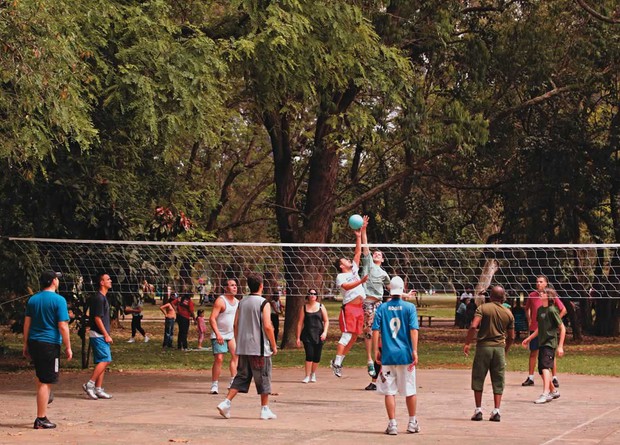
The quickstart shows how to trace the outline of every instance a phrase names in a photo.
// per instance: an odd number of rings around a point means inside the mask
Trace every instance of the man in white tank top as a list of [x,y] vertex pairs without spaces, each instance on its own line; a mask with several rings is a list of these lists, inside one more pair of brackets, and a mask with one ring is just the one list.
[[212,377],[211,394],[219,394],[218,382],[225,353],[230,352],[231,356],[230,367],[231,383],[237,372],[237,356],[235,352],[236,346],[234,335],[234,321],[238,306],[238,301],[236,297],[238,287],[235,279],[228,279],[225,289],[225,294],[218,297],[215,301],[209,320],[212,329],[211,338],[214,361],[212,368]]

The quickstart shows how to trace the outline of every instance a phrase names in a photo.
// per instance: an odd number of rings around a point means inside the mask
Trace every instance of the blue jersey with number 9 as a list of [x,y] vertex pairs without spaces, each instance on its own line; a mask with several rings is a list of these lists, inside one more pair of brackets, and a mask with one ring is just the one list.
[[385,365],[405,365],[413,363],[412,344],[410,330],[419,328],[416,306],[397,298],[380,305],[376,312],[372,328],[373,331],[380,331],[382,344],[381,355],[381,362]]

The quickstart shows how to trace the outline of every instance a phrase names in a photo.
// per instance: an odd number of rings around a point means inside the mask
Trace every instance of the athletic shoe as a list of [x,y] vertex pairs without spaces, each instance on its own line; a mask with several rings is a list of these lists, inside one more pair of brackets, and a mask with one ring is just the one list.
[[420,432],[420,428],[418,423],[416,419],[415,421],[409,421],[407,429],[408,434],[409,433],[416,433]]
[[550,393],[550,394],[553,400],[558,399],[560,396],[560,394],[558,390],[555,390]]
[[144,343],[148,343],[150,339],[151,338],[147,335],[145,335],[144,339]]
[[302,383],[306,384],[310,382],[310,376],[306,376],[302,381]]
[[95,388],[94,385],[92,386],[87,383],[86,383],[82,385],[83,389],[86,393],[91,399],[96,400],[98,399],[98,397],[95,392]]
[[50,389],[50,393],[48,399],[48,405],[52,403],[53,402],[55,397],[54,396],[53,392]]
[[210,394],[218,394],[218,382],[213,382],[211,386]]
[[549,394],[541,394],[538,399],[537,399],[533,402],[536,404],[542,404],[550,402],[554,398]]
[[391,435],[397,435],[398,433],[398,429],[396,424],[393,424],[389,423],[386,430],[385,431],[386,434]]
[[524,382],[523,381],[522,386],[533,386],[535,384],[533,380],[528,376]]
[[376,377],[376,373],[374,365],[371,361],[367,365],[367,371],[369,375],[371,378],[375,378]]
[[129,343],[135,343],[135,338],[131,337],[133,338],[131,338],[126,342]]
[[262,420],[266,420],[277,419],[277,416],[268,408],[270,407],[263,407],[261,408],[260,419]]
[[332,359],[330,363],[330,367],[332,370],[335,376],[340,378],[342,375],[342,366],[340,365],[336,365],[334,359]]
[[217,408],[222,417],[226,418],[226,419],[230,418],[231,402],[226,399],[218,405]]
[[476,411],[472,417],[471,418],[472,421],[481,421],[483,420],[483,416],[481,411]]
[[316,374],[314,373],[312,373],[310,377],[310,382],[312,383],[316,383],[317,381]]
[[373,391],[377,389],[375,384],[372,381],[366,388],[365,386],[365,390],[369,391]]
[[42,418],[37,418],[35,419],[33,428],[36,429],[49,429],[56,428],[56,424],[53,423],[46,417]]
[[555,388],[559,388],[560,386],[559,382],[557,378],[558,377],[553,377],[552,382],[552,383]]
[[111,399],[112,397],[111,395],[105,392],[103,388],[97,389],[96,387],[95,392],[96,396],[101,399]]
[[494,412],[496,413],[492,413],[489,419],[491,421],[496,422],[500,422],[501,418],[501,417],[499,412]]

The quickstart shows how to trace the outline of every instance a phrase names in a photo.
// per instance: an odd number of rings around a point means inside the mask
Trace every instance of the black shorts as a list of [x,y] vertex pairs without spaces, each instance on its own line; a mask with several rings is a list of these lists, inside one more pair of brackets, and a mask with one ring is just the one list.
[[60,344],[56,344],[41,342],[34,340],[28,340],[28,350],[34,364],[37,377],[41,383],[50,384],[58,383],[60,350],[61,348]]
[[552,370],[554,365],[555,355],[555,349],[547,346],[543,346],[538,349],[538,368],[540,375],[544,369]]

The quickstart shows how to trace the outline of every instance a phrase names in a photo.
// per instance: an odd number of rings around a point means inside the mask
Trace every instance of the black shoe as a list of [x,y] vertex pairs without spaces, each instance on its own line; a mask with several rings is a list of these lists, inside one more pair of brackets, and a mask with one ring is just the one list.
[[54,395],[52,391],[51,390],[49,396],[48,401],[48,405],[51,404],[54,400]]
[[369,391],[373,391],[377,389],[375,384],[371,382],[366,388],[365,386],[365,390]]
[[472,421],[481,421],[483,420],[483,416],[481,411],[477,411],[479,412],[475,412],[475,413],[471,418]]
[[500,422],[501,418],[500,414],[499,412],[495,412],[497,413],[493,413],[488,420],[496,422]]
[[524,382],[523,381],[522,386],[533,386],[535,384],[533,380],[528,376]]
[[552,380],[552,383],[555,388],[559,388],[560,386],[558,379],[554,377]]
[[47,417],[41,418],[37,417],[34,422],[34,429],[49,429],[56,428],[56,424],[50,422],[48,418]]

